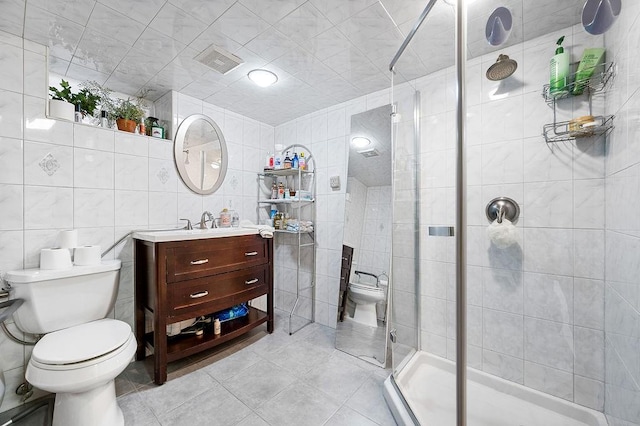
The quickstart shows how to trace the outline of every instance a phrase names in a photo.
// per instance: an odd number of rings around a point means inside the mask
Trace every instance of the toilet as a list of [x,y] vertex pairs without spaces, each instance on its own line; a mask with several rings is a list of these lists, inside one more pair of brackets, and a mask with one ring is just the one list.
[[386,296],[383,288],[378,287],[361,283],[350,283],[348,289],[348,296],[356,305],[353,320],[361,324],[373,327],[378,327],[377,318],[376,304],[385,300]]
[[44,335],[34,346],[26,371],[25,377],[33,386],[56,394],[53,421],[53,426],[108,426],[125,425],[121,409],[117,405],[114,380],[126,367],[135,353],[137,344],[130,326],[122,321],[106,318],[115,304],[119,283],[120,259],[89,266],[77,266],[61,270],[48,270],[32,269],[7,272],[6,279],[14,291],[13,297],[24,299],[24,303],[14,314],[15,325],[23,332]]

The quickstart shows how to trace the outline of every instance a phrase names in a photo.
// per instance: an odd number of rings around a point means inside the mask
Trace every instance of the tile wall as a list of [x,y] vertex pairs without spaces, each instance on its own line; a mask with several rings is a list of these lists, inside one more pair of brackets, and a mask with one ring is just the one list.
[[[0,67],[4,70],[0,83],[0,229],[0,271],[38,267],[40,248],[54,246],[59,230],[78,228],[80,244],[100,244],[104,249],[131,230],[176,227],[181,217],[198,221],[202,212],[208,210],[216,214],[231,202],[242,218],[256,219],[256,172],[260,170],[267,147],[273,147],[274,131],[272,127],[181,94],[170,94],[175,100],[174,112],[177,119],[196,112],[209,115],[221,126],[226,138],[230,157],[229,168],[222,190],[210,196],[194,195],[182,184],[176,173],[171,141],[146,137],[85,125],[47,119],[44,114],[47,95],[46,52],[44,47],[0,31]],[[23,380],[24,366],[29,359],[30,349],[12,343],[0,332],[0,363],[8,381],[1,412],[21,403],[13,391]],[[106,256],[123,260],[120,290],[114,311],[115,317],[133,323],[133,283],[131,241]]]
[[606,279],[604,288],[605,298],[605,413],[611,426],[640,426],[640,296],[640,143],[640,91],[638,46],[640,42],[640,3],[626,1],[623,12],[615,25],[604,36],[610,60],[615,61],[618,71],[611,89],[607,94],[607,113],[616,115],[615,128],[607,142],[606,171],[606,194],[605,261]]

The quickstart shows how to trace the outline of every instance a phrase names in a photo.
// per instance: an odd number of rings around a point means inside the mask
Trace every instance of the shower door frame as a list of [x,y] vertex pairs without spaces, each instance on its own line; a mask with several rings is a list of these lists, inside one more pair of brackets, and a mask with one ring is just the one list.
[[[467,238],[466,219],[466,154],[465,145],[466,133],[465,120],[466,116],[465,97],[465,70],[467,31],[466,0],[457,0],[455,8],[455,58],[456,80],[456,211],[455,227],[456,253],[456,410],[457,426],[467,426],[467,359],[466,344],[467,340],[466,311],[467,278],[466,273],[466,242]],[[430,0],[389,65],[389,70],[392,74],[392,88],[394,68],[418,30],[438,0]],[[418,351],[421,345],[420,336],[420,279],[419,258],[417,256],[414,275],[416,290],[416,340]],[[420,93],[416,91],[414,102],[414,144],[420,145]],[[419,191],[417,191],[414,206],[416,239],[414,244],[417,255],[420,255],[420,200]],[[415,176],[420,176],[419,159],[416,164]],[[399,390],[392,375],[390,383]],[[418,421],[409,408],[409,413],[416,423]],[[395,339],[392,335],[392,346]],[[403,404],[408,407],[407,403],[403,400]],[[415,185],[420,185],[418,179]]]

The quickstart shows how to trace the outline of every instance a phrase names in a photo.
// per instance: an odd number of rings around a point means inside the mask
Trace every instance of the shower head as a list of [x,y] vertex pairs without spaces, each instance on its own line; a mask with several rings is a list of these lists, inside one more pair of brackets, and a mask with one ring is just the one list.
[[517,67],[517,62],[506,55],[500,54],[496,62],[487,70],[486,75],[487,78],[492,81],[497,81],[505,79],[510,76],[516,71]]

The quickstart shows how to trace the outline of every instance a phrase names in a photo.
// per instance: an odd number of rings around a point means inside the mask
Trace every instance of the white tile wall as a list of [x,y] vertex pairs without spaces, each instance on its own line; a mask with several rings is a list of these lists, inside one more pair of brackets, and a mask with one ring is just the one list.
[[[255,178],[267,149],[273,147],[274,132],[272,127],[181,94],[170,93],[168,106],[160,102],[159,110],[175,114],[177,118],[165,117],[171,123],[191,113],[211,112],[227,137],[228,148],[237,155],[229,167],[229,183],[234,178],[254,183],[251,189],[229,184],[212,196],[193,195],[178,178],[173,159],[173,144],[168,141],[80,124],[47,119],[45,113],[47,91],[46,70],[46,48],[0,32],[0,67],[4,69],[0,97],[0,232],[0,271],[38,267],[40,248],[55,246],[58,230],[75,228],[79,230],[79,243],[84,244],[100,244],[104,249],[130,230],[154,227],[176,227],[183,216],[198,221],[204,209],[216,214],[233,199],[241,218],[255,220]],[[25,362],[29,359],[29,351],[10,341],[0,332],[0,368],[4,369],[8,387],[0,411],[7,410],[22,403],[12,392],[23,380]],[[108,254],[108,258],[118,257],[123,261],[120,289],[114,312],[114,316],[133,325],[133,268],[130,241]]]
[[[597,371],[599,378],[580,373],[580,381],[576,380],[576,398],[580,388],[580,398],[585,401],[593,401],[603,406],[610,425],[640,425],[640,359],[638,325],[640,318],[640,304],[638,294],[640,231],[640,177],[640,147],[638,136],[640,131],[639,108],[640,96],[638,78],[639,59],[637,45],[640,38],[640,4],[631,3],[626,6],[625,13],[604,37],[607,50],[607,59],[615,61],[619,71],[606,99],[607,113],[616,115],[615,127],[606,145],[605,152],[606,173],[604,177],[606,215],[605,242],[599,249],[603,253],[605,273],[597,278],[606,280],[582,280],[583,290],[581,296],[587,305],[602,306],[599,299],[604,292],[605,303],[604,321],[605,339],[604,349],[599,346],[584,366],[584,370],[604,356],[605,364],[604,386],[600,385],[603,372]],[[591,319],[582,314],[581,320],[585,327],[585,342],[598,342],[601,331],[591,329]],[[604,313],[597,308],[595,318],[600,318]]]

